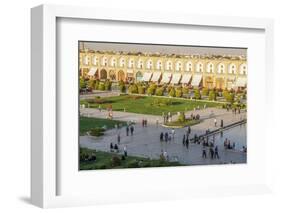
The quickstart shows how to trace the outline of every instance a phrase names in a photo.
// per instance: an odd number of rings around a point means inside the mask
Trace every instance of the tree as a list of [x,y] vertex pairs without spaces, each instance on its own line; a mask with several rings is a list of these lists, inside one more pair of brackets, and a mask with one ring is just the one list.
[[182,90],[183,94],[187,95],[185,94],[189,94],[189,89],[187,87],[183,87],[183,88]]
[[173,86],[170,90],[169,95],[171,97],[175,97],[176,95],[175,87],[174,89]]
[[126,91],[126,87],[124,82],[123,81],[119,81],[118,85],[119,87],[119,89],[121,93],[125,93]]
[[208,96],[209,94],[209,89],[207,88],[203,88],[202,91],[202,96]]
[[138,88],[136,84],[131,84],[133,85],[130,85],[128,89],[129,93],[138,93]]
[[98,90],[100,82],[99,80],[96,80],[95,87],[94,89]]
[[164,92],[164,89],[162,87],[158,87],[156,90],[155,94],[158,96],[163,96]]
[[144,94],[145,92],[145,87],[141,85],[138,85],[138,93],[140,94]]
[[178,121],[181,122],[185,122],[186,119],[185,116],[184,112],[181,112],[178,117]]
[[92,79],[91,78],[88,82],[88,85],[87,85],[89,89],[93,89],[91,90],[95,89],[96,80]]
[[111,81],[107,80],[106,79],[104,86],[105,84],[105,90],[111,90],[111,85],[112,85]]
[[182,97],[183,94],[182,89],[183,88],[177,88],[176,91],[176,95],[175,93],[176,97]]
[[86,88],[86,84],[85,80],[81,77],[80,76],[79,88],[82,89]]
[[157,86],[156,84],[150,84],[147,90],[147,94],[150,95],[154,95],[156,90]]
[[195,89],[194,92],[194,98],[197,99],[201,99],[201,95],[199,89]]
[[215,91],[213,90],[212,89],[209,93],[209,100],[215,101],[217,96]]
[[104,91],[105,89],[105,84],[101,82],[100,81],[98,89]]

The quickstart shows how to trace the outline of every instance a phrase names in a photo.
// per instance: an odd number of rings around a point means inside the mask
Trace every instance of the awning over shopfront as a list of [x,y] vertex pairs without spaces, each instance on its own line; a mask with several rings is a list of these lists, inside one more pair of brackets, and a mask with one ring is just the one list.
[[237,87],[246,87],[247,83],[247,79],[246,78],[238,77],[236,82],[235,85]]
[[161,83],[169,83],[171,80],[172,74],[170,73],[164,73],[162,77]]
[[199,86],[202,80],[202,74],[195,74],[194,76],[193,74],[191,85],[194,86]]
[[171,83],[175,84],[179,84],[180,80],[182,75],[180,73],[176,73],[174,74],[173,74],[172,78]]
[[142,81],[148,82],[149,81],[150,81],[152,73],[150,72],[145,72],[143,76]]
[[96,68],[98,67],[92,67],[88,73],[87,75],[92,76],[94,76],[96,73],[98,69]]
[[192,75],[190,74],[185,74],[182,76],[181,83],[184,84],[188,84],[190,82]]
[[152,82],[158,82],[161,76],[161,72],[154,72],[151,79]]

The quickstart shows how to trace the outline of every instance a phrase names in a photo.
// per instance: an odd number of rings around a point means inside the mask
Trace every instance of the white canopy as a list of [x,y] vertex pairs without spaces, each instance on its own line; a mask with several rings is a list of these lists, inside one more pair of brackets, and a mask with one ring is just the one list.
[[246,87],[247,83],[247,80],[244,76],[243,78],[239,77],[238,77],[235,85],[237,86],[235,87]]
[[174,74],[173,74],[172,78],[171,83],[175,84],[179,84],[181,78],[181,74],[180,73],[176,73]]
[[87,75],[92,76],[94,76],[97,71],[97,67],[92,67],[88,73]]
[[199,85],[202,80],[202,74],[194,74],[192,78],[192,80],[191,85],[194,86],[199,86]]
[[151,79],[152,82],[158,82],[160,78],[161,74],[161,72],[154,72]]
[[146,82],[150,81],[152,73],[150,72],[145,72],[143,76],[142,81],[146,81]]
[[170,73],[164,73],[162,77],[161,83],[169,83],[171,80],[172,74]]
[[184,84],[188,84],[189,83],[192,76],[192,74],[184,74],[181,80],[181,83]]

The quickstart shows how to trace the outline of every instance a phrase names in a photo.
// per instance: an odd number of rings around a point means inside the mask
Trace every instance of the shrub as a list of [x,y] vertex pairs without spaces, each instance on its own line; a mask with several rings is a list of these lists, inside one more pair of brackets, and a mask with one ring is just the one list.
[[215,91],[213,90],[212,89],[209,93],[209,100],[211,100],[215,101],[217,96]]
[[107,91],[111,90],[111,85],[112,85],[111,81],[107,80],[106,80],[104,84],[105,88],[105,90],[109,90]]
[[121,160],[119,156],[116,155],[112,157],[111,162],[111,163],[113,167],[120,166],[121,164]]
[[223,93],[223,96],[227,102],[232,103],[234,102],[234,93],[230,92],[229,93],[226,89]]
[[85,80],[81,77],[80,78],[79,85],[80,89],[86,88],[86,84]]
[[178,117],[178,121],[181,122],[185,122],[186,118],[185,119],[185,114],[182,112],[181,112]]
[[189,94],[189,89],[187,87],[183,87],[182,92],[184,94]]
[[194,98],[197,99],[201,99],[201,95],[199,89],[195,89],[194,92]]
[[99,164],[94,167],[96,169],[106,169],[107,168],[105,164]]
[[98,137],[104,135],[104,133],[105,129],[97,127],[92,129],[91,129],[89,133],[90,133],[91,136],[97,136]]
[[92,79],[90,79],[87,84],[88,88],[93,89],[95,89],[96,80]]
[[202,91],[202,96],[208,96],[209,94],[209,89],[207,88],[203,88]]
[[130,85],[128,89],[129,93],[138,93],[138,88],[136,84],[131,84],[133,85]]
[[181,88],[177,88],[176,91],[176,95],[175,93],[176,97],[182,97],[183,93]]
[[174,88],[172,87],[169,92],[169,96],[171,97],[175,97],[176,96],[176,92]]
[[100,89],[99,88],[100,81],[98,80],[96,80],[95,87],[94,89],[96,90]]
[[150,95],[154,95],[157,87],[157,86],[158,85],[152,84],[148,87],[147,92],[147,94]]
[[144,94],[145,92],[145,87],[141,85],[138,85],[138,93],[140,94]]
[[167,93],[169,93],[173,87],[174,86],[169,85],[166,89]]
[[105,89],[105,84],[101,82],[100,81],[98,88],[98,90],[100,90],[104,91]]
[[128,168],[138,168],[139,166],[139,164],[137,160],[134,160],[130,161],[127,165]]
[[158,96],[163,96],[164,92],[164,89],[160,87],[158,89],[157,87],[155,94]]
[[123,81],[119,81],[118,85],[119,87],[120,92],[122,93],[126,92],[126,87],[124,82]]

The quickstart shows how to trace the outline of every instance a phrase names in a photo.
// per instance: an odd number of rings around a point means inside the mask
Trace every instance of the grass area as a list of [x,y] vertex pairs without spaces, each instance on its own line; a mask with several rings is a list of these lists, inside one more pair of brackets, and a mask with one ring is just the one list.
[[80,127],[79,129],[80,135],[85,135],[85,133],[95,128],[101,128],[106,127],[106,129],[110,129],[115,127],[116,124],[120,125],[124,125],[127,123],[123,121],[121,121],[113,120],[97,118],[83,117],[80,116]]
[[169,112],[174,113],[182,111],[189,111],[193,109],[198,106],[202,109],[206,104],[206,107],[221,107],[223,104],[217,103],[192,100],[184,100],[172,98],[164,98],[145,96],[122,95],[120,96],[116,96],[112,97],[102,98],[96,103],[92,100],[82,100],[80,104],[89,104],[90,107],[97,108],[100,104],[103,109],[107,109],[110,105],[114,111],[124,111],[124,107],[126,112],[130,112],[142,114],[160,115],[164,112],[165,114]]
[[198,120],[187,120],[183,122],[180,121],[176,121],[165,123],[165,126],[174,127],[183,127],[195,125],[200,123],[202,121]]
[[[183,165],[177,162],[170,162],[163,160],[152,160],[145,158],[130,156],[126,156],[125,160],[121,160],[121,156],[116,154],[117,153],[111,153],[93,150],[85,148],[80,148],[80,157],[83,155],[89,155],[89,156],[93,155],[97,158],[96,159],[95,161],[84,161],[80,159],[80,170],[88,170],[109,169],[131,168],[159,167],[179,166]],[[118,157],[119,161],[114,161],[113,163],[113,158],[117,159]]]

